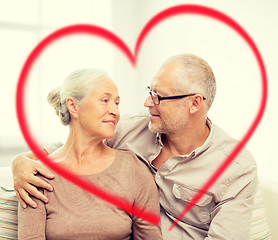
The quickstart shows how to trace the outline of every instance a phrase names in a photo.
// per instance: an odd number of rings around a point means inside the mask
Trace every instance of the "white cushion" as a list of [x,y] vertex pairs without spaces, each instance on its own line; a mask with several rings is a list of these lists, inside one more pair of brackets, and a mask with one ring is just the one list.
[[267,220],[265,208],[261,189],[262,188],[258,187],[254,200],[254,204],[252,214],[252,218],[250,236],[249,240],[270,240],[271,238],[271,234],[269,226]]
[[17,215],[18,203],[15,192],[13,188],[13,181],[12,177],[11,168],[9,167],[1,167],[0,170],[0,239],[17,239]]
[[0,167],[0,186],[8,190],[14,190],[13,184],[13,180],[11,168],[12,167],[8,166],[6,167]]
[[[10,167],[0,167],[0,239],[17,239],[17,215],[18,203],[15,192],[13,186],[13,181],[11,169]],[[250,236],[249,240],[271,240],[271,235],[270,230],[267,222],[265,208],[263,200],[262,193],[260,187],[259,187],[254,200],[254,203],[252,219]]]

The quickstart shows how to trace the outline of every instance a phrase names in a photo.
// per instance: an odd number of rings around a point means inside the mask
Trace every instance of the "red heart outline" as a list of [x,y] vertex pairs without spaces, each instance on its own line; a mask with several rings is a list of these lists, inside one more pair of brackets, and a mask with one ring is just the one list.
[[170,17],[182,14],[197,14],[216,19],[230,27],[244,39],[251,49],[258,63],[261,72],[262,88],[262,94],[261,103],[257,114],[249,129],[241,140],[230,154],[208,180],[200,190],[193,198],[180,214],[169,230],[171,230],[181,219],[198,201],[202,197],[221,175],[239,153],[253,134],[258,125],[261,120],[265,110],[267,98],[267,78],[264,63],[260,53],[255,43],[245,30],[236,22],[228,16],[214,9],[198,5],[185,4],[171,7],[157,14],[145,25],[138,38],[135,47],[134,56],[124,42],[114,34],[107,30],[97,26],[86,24],[73,25],[59,29],[48,36],[39,43],[33,50],[28,57],[22,69],[20,74],[16,92],[16,106],[17,116],[22,133],[28,145],[35,155],[45,163],[49,167],[68,180],[89,192],[133,215],[135,215],[153,224],[159,224],[160,217],[137,206],[132,205],[125,200],[117,196],[110,194],[66,170],[58,166],[45,155],[43,151],[33,138],[30,132],[25,115],[24,100],[24,92],[28,75],[33,64],[42,51],[55,40],[71,34],[90,34],[102,38],[115,45],[129,60],[131,64],[135,67],[141,45],[148,34],[156,25]]

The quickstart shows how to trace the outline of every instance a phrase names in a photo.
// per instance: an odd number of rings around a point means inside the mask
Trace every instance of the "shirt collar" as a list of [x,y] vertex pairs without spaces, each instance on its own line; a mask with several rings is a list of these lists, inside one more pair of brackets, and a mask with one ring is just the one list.
[[[210,131],[208,138],[206,140],[203,145],[197,148],[190,153],[185,155],[182,157],[193,158],[201,153],[208,148],[212,143],[212,132],[214,131],[214,127],[211,120],[207,117],[206,121],[206,125],[207,125]],[[156,133],[156,143],[159,144],[163,147],[163,144],[161,138],[161,133]]]
[[156,143],[161,145],[162,147],[163,145],[161,138],[161,133],[156,133]]
[[213,141],[212,141],[214,129],[214,126],[211,120],[207,117],[206,122],[207,127],[208,125],[209,131],[210,129],[209,135],[203,145],[194,150],[195,152],[195,156],[199,155],[200,154],[210,147],[211,146]]

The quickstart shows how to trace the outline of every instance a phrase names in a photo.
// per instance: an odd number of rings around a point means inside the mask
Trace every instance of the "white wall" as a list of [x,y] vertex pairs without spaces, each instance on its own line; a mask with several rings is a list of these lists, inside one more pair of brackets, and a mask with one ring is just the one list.
[[[262,83],[259,68],[252,51],[246,43],[235,31],[218,21],[198,15],[182,15],[167,20],[156,26],[147,37],[141,48],[136,71],[136,82],[141,89],[148,84],[160,65],[168,56],[184,52],[189,52],[199,55],[209,62],[215,73],[218,85],[217,94],[214,104],[209,114],[210,118],[237,139],[241,139],[256,116],[262,96]],[[259,175],[272,180],[278,183],[278,177],[276,173],[278,166],[278,157],[275,153],[276,145],[275,137],[278,133],[277,121],[278,116],[277,112],[278,100],[276,93],[278,89],[276,59],[278,52],[277,42],[278,38],[278,31],[275,25],[278,21],[277,11],[278,3],[274,1],[261,2],[256,0],[250,1],[217,1],[145,1],[136,2],[136,8],[139,13],[136,23],[137,29],[129,24],[123,28],[116,29],[120,36],[128,36],[128,42],[132,47],[143,27],[153,15],[168,7],[186,3],[197,4],[213,8],[231,17],[244,28],[256,44],[263,58],[266,67],[269,85],[267,106],[263,118],[254,134],[247,144],[247,148],[251,151],[257,161]],[[122,8],[120,16],[124,16],[128,9]],[[143,101],[144,95],[140,93],[141,101]],[[118,1],[124,3],[128,1]],[[132,32],[134,37],[130,37]]]
[[[54,46],[45,53],[45,59],[54,63],[45,65],[35,70],[32,80],[33,88],[40,89],[41,94],[45,95],[47,89],[56,85],[64,75],[68,73],[76,67],[91,64],[107,69],[118,83],[122,97],[121,109],[122,113],[143,109],[144,88],[152,78],[160,65],[168,56],[183,52],[189,52],[199,55],[209,62],[215,73],[218,85],[217,96],[209,115],[212,120],[223,128],[234,137],[240,139],[244,134],[256,115],[261,96],[261,79],[257,63],[249,47],[235,32],[221,22],[197,15],[181,15],[160,23],[146,38],[141,48],[137,68],[133,69],[125,58],[116,50],[108,44],[100,42],[91,42],[87,37],[76,40],[90,47],[91,52],[99,51],[97,59],[87,55],[86,51],[75,49],[75,39],[70,39],[66,42]],[[75,1],[49,1],[44,15],[34,16],[44,19],[47,23],[48,28],[37,38],[33,36],[26,36],[24,48],[16,35],[11,39],[5,39],[5,32],[9,30],[5,24],[5,31],[1,27],[3,23],[0,18],[0,37],[2,44],[0,58],[1,65],[4,69],[1,75],[1,84],[6,86],[1,88],[0,106],[2,110],[0,122],[0,130],[6,134],[0,133],[0,143],[5,147],[9,138],[7,127],[19,132],[14,113],[14,90],[20,69],[27,55],[40,39],[59,27],[75,23],[86,22],[104,27],[112,31],[124,40],[132,51],[137,38],[141,30],[153,15],[168,7],[180,4],[197,4],[214,8],[228,15],[236,21],[247,31],[259,48],[266,66],[269,86],[267,107],[263,118],[252,138],[248,142],[247,146],[257,160],[259,175],[278,183],[278,159],[275,149],[278,141],[274,138],[278,135],[277,93],[278,87],[278,71],[276,60],[277,53],[278,32],[276,24],[278,20],[278,4],[275,0],[262,1],[258,0],[232,1],[212,0],[208,1],[146,0],[135,0]],[[53,113],[41,99],[31,106],[40,111],[42,105],[45,110],[39,124],[35,126],[37,115],[35,110],[30,110],[33,114],[31,118],[34,126],[46,140],[51,141],[56,138],[56,134],[62,129]],[[9,1],[0,0],[0,14],[13,15],[15,10],[6,8]],[[29,4],[36,4],[37,1],[23,0],[17,2],[22,9]],[[49,76],[58,78],[48,86]],[[37,75],[41,75],[41,83],[36,83]],[[31,12],[24,19],[31,22]],[[74,60],[70,59],[71,54],[78,57]],[[42,6],[46,6],[46,1],[40,1]],[[60,66],[64,66],[63,70],[57,73]],[[11,140],[11,144],[16,145],[17,141]],[[34,98],[40,99],[35,91]],[[107,50],[102,57],[102,50]],[[44,126],[51,122],[51,127]],[[16,135],[16,139],[21,138]]]

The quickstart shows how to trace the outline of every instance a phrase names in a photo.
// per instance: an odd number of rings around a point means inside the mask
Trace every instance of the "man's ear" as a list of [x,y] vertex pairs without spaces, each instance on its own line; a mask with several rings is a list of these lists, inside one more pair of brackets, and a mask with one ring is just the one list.
[[72,97],[68,97],[70,98],[67,98],[66,103],[68,109],[70,113],[71,117],[77,118],[78,116],[77,112],[78,108],[78,105],[77,107],[76,103]]
[[198,94],[194,95],[194,97],[193,95],[191,104],[190,109],[190,113],[193,114],[198,112],[202,106],[203,104],[203,99],[202,95]]

